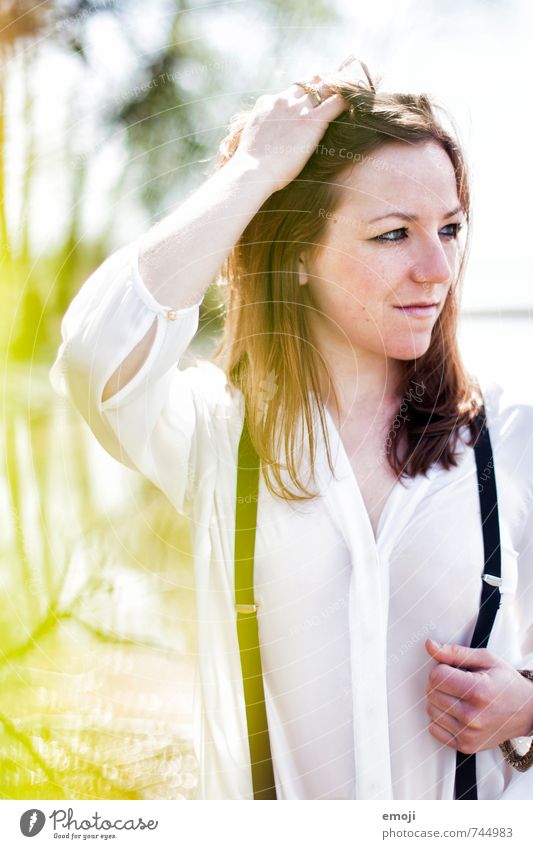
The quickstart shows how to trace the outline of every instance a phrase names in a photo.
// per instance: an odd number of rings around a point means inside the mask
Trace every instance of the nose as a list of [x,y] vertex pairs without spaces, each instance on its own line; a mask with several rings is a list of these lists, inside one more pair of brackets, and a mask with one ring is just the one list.
[[418,282],[426,285],[431,284],[442,284],[447,283],[451,280],[452,268],[444,246],[440,240],[427,238],[414,259],[412,267],[412,277]]

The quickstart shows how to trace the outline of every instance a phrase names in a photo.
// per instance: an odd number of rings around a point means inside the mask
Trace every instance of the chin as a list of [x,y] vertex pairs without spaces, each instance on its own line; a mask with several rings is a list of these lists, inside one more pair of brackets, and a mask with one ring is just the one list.
[[386,357],[406,361],[420,358],[428,351],[431,341],[431,337],[428,333],[427,337],[421,338],[417,340],[411,337],[402,344],[397,343],[385,351]]

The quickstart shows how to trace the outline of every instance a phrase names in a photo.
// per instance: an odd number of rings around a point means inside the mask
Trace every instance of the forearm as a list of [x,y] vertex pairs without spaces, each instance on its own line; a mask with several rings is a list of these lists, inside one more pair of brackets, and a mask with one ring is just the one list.
[[198,303],[249,222],[273,191],[272,183],[266,178],[258,164],[250,157],[240,157],[236,155],[219,170],[212,175],[188,198],[175,210],[148,230],[139,242],[139,272],[145,285],[158,301],[178,309]]
[[[248,156],[234,157],[211,176],[187,199],[178,208],[147,231],[139,240],[138,267],[143,284],[160,303],[179,310],[199,302],[246,226],[273,191],[271,182],[266,177],[255,160]],[[101,400],[106,401],[132,379],[144,363],[155,338],[156,326],[155,320],[148,332],[115,371],[105,386]]]

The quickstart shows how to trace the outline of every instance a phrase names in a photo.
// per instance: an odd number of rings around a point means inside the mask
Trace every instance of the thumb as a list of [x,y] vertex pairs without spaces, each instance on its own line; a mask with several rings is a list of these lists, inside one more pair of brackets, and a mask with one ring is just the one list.
[[454,667],[470,669],[475,668],[488,668],[494,664],[494,659],[491,653],[483,648],[473,648],[452,643],[450,644],[440,644],[428,638],[425,644],[427,650],[437,662],[444,663]]

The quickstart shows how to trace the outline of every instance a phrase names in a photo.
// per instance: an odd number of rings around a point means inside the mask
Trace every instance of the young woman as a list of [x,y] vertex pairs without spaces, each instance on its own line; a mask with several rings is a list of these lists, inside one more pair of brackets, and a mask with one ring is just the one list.
[[[295,83],[236,115],[220,148],[214,173],[174,211],[138,239],[114,252],[87,280],[63,317],[63,341],[51,374],[55,388],[72,399],[106,450],[162,488],[178,512],[190,516],[194,542],[200,680],[195,729],[202,798],[254,798],[235,599],[236,479],[243,422],[261,465],[256,521],[254,591],[271,755],[277,799],[453,799],[457,752],[475,754],[478,799],[530,798],[533,790],[529,753],[533,736],[533,574],[533,407],[504,405],[499,392],[483,393],[460,361],[456,332],[471,215],[467,169],[456,135],[445,129],[427,95],[379,93],[363,64],[366,79],[357,80],[344,63],[338,71]],[[484,552],[474,446],[484,416],[491,438],[498,490],[501,543],[501,600],[487,648],[469,648],[480,607]],[[212,361],[176,368],[197,330],[202,297],[218,273],[227,293],[224,335]]]

